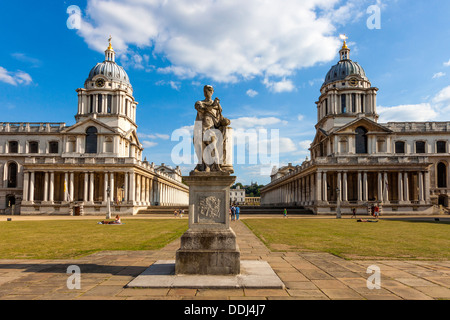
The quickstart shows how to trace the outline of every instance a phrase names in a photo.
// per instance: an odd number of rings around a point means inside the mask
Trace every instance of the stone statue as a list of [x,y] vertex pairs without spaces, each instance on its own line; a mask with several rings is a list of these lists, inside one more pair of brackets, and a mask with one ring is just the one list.
[[224,163],[224,156],[227,152],[226,148],[227,129],[231,122],[222,115],[222,108],[220,104],[220,100],[216,98],[212,100],[214,90],[212,86],[206,85],[204,89],[205,100],[197,101],[195,105],[197,112],[197,116],[194,128],[194,145],[196,154],[198,158],[199,162],[194,171],[195,172],[227,172],[221,167]]

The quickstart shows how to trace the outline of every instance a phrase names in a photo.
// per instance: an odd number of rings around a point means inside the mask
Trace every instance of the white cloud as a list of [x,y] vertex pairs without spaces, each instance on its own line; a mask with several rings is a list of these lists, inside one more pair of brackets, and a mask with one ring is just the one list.
[[298,121],[303,121],[304,119],[304,115],[300,114],[297,116]]
[[144,148],[149,148],[154,147],[158,145],[158,143],[151,141],[143,141],[142,144]]
[[155,83],[156,85],[161,86],[167,85],[171,87],[173,89],[177,91],[179,91],[181,86],[181,83],[177,81],[168,81],[160,80]]
[[266,87],[272,92],[277,93],[286,92],[290,92],[295,90],[295,87],[292,81],[285,78],[283,78],[283,80],[277,82],[273,81],[271,81],[267,78],[265,78],[263,82]]
[[[78,32],[93,49],[103,53],[107,44],[106,40],[111,33],[113,37],[113,44],[119,56],[131,55],[136,67],[145,62],[136,56],[136,51],[145,51],[146,56],[154,56],[167,62],[167,66],[161,66],[158,71],[164,73],[171,73],[181,78],[206,77],[218,82],[227,83],[260,77],[267,80],[268,88],[274,92],[293,91],[293,83],[287,78],[300,69],[333,60],[341,43],[336,34],[336,25],[341,25],[361,16],[361,5],[357,6],[355,1],[344,3],[339,0],[285,0],[281,6],[277,1],[253,0],[181,0],[177,1],[155,0],[89,0],[81,26]],[[283,80],[274,82],[273,77]]]
[[258,92],[252,89],[248,89],[250,90],[247,90],[246,94],[250,97],[252,98],[258,95]]
[[446,74],[447,73],[439,72],[437,73],[435,73],[432,78],[433,79],[437,79],[445,76]]
[[450,59],[448,62],[444,62],[444,66],[449,67],[450,67]]
[[0,66],[0,82],[2,82],[16,86],[20,84],[28,85],[29,84],[33,81],[31,77],[28,73],[22,72],[24,71],[11,72]]
[[259,118],[255,117],[240,117],[242,118],[232,119],[231,122],[231,126],[236,130],[254,128],[265,128],[276,125],[286,125],[287,121],[282,120],[278,118],[274,117]]
[[420,122],[436,120],[439,114],[435,111],[430,103],[421,103],[423,104],[407,105],[403,105],[392,107],[386,107],[378,106],[377,111],[380,116],[380,122],[406,122],[404,121]]

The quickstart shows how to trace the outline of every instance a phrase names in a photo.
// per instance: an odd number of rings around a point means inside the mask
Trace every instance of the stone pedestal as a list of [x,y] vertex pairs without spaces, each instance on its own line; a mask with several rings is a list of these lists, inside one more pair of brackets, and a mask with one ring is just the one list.
[[175,273],[179,275],[183,274],[190,275],[236,275],[240,273],[240,253],[236,241],[236,235],[230,227],[229,206],[229,193],[230,187],[235,181],[236,177],[225,174],[214,172],[209,173],[199,172],[183,178],[185,183],[190,187],[189,205],[189,229],[181,238],[181,246],[176,255]]

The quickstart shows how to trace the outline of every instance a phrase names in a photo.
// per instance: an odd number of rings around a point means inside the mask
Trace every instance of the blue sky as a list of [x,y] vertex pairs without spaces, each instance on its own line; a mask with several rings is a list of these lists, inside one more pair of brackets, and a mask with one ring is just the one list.
[[[206,84],[213,85],[223,107],[225,116],[231,119],[233,128],[249,130],[263,128],[280,131],[280,165],[289,163],[300,164],[308,154],[308,146],[314,137],[317,117],[315,104],[320,94],[320,87],[327,72],[338,60],[338,51],[341,45],[340,34],[347,34],[352,59],[362,65],[373,86],[378,87],[378,110],[381,122],[396,121],[450,121],[450,24],[448,17],[450,2],[434,0],[423,1],[391,0],[380,1],[298,0],[271,1],[255,0],[184,0],[174,1],[152,0],[92,0],[55,1],[1,1],[0,6],[0,109],[2,122],[63,122],[73,126],[77,105],[76,89],[83,86],[91,68],[103,60],[108,37],[112,35],[118,63],[126,69],[134,89],[134,96],[139,103],[137,115],[138,132],[145,147],[144,155],[150,162],[172,164],[171,151],[179,142],[170,140],[175,129],[192,126],[196,115],[194,102],[203,99],[202,87]],[[247,161],[235,166],[238,181],[248,185],[251,181],[264,184],[269,182],[268,167]],[[81,15],[80,29],[69,29],[67,8],[71,5],[79,6]],[[366,22],[372,15],[366,11],[373,4],[381,9],[381,29],[369,29]],[[188,173],[191,166],[181,163],[184,173]]]

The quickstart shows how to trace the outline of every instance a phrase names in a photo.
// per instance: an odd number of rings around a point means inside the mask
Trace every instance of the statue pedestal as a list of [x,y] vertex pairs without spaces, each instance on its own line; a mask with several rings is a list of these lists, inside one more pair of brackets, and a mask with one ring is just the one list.
[[186,184],[190,187],[189,196],[189,229],[181,238],[181,246],[176,255],[175,273],[179,275],[183,274],[190,275],[236,275],[240,273],[240,253],[236,241],[236,235],[230,227],[229,207],[230,203],[229,195],[230,189],[237,177],[217,172],[199,172],[183,178]]

